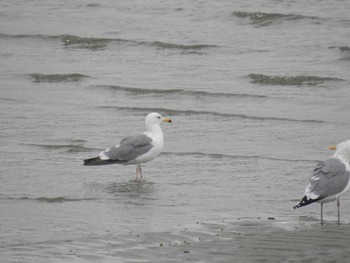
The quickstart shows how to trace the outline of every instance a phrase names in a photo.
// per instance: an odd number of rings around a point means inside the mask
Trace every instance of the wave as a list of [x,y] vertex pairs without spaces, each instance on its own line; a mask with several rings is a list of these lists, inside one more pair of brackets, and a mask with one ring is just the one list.
[[105,48],[108,44],[115,43],[119,44],[122,43],[154,47],[164,49],[172,49],[184,51],[196,51],[214,47],[218,47],[216,45],[200,44],[192,44],[188,45],[182,44],[169,43],[158,41],[141,41],[124,39],[116,38],[106,38],[84,37],[66,34],[58,35],[24,34],[16,35],[0,34],[0,38],[29,38],[42,40],[59,41],[66,47],[75,48],[79,48],[93,50],[97,50]]
[[96,200],[96,198],[72,198],[66,197],[60,196],[62,197],[40,197],[36,198],[22,197],[4,197],[0,198],[0,199],[13,200],[21,200],[36,201],[49,203],[53,203],[72,202],[76,202],[87,201]]
[[134,42],[130,41],[116,38],[117,39],[109,38],[101,38],[83,37],[72,35],[67,34],[59,35],[53,35],[31,34],[20,34],[16,35],[0,34],[0,39],[3,38],[12,39],[10,38],[17,39],[36,39],[46,41],[60,41],[66,47],[78,48],[94,50],[100,49],[106,47],[108,43],[113,42]]
[[100,108],[113,109],[131,111],[140,112],[144,113],[145,112],[161,112],[169,116],[180,115],[188,116],[189,115],[207,115],[216,116],[224,118],[229,118],[250,119],[264,121],[279,121],[296,122],[319,123],[325,123],[321,120],[304,120],[287,118],[277,117],[269,117],[251,116],[243,114],[223,113],[208,111],[183,110],[178,110],[162,108],[152,108],[134,107],[130,107],[108,106],[100,106]]
[[85,147],[81,145],[69,144],[63,144],[59,145],[53,144],[24,144],[26,145],[43,148],[49,150],[64,150],[68,153],[75,153],[84,152],[97,151],[102,149],[91,148]]
[[255,74],[253,73],[246,76],[250,78],[252,83],[267,85],[274,85],[291,86],[312,85],[316,85],[321,84],[327,81],[342,81],[343,79],[329,77],[311,76],[304,75],[296,76],[271,76],[263,74]]
[[83,37],[71,35],[60,35],[60,39],[64,44],[66,46],[72,46],[82,48],[96,49],[103,48],[108,44],[112,42],[123,43],[128,43],[136,45],[144,45],[158,48],[167,49],[190,50],[199,50],[207,48],[218,47],[214,45],[198,44],[188,45],[169,43],[158,41],[139,41],[131,40],[116,38],[99,38]]
[[46,74],[32,73],[34,74],[28,74],[33,78],[34,82],[40,83],[43,82],[77,82],[89,77],[89,76],[77,73],[65,74]]
[[339,47],[338,47],[340,51],[345,52],[350,52],[350,47],[348,46],[341,46]]
[[239,18],[245,19],[249,19],[253,25],[260,26],[266,26],[280,22],[288,20],[298,20],[307,19],[316,20],[320,20],[320,18],[311,16],[306,16],[295,14],[270,13],[258,12],[257,12],[256,12],[234,11],[236,12],[232,12],[232,15]]
[[318,162],[318,160],[311,160],[291,159],[278,158],[274,157],[262,156],[255,155],[257,156],[249,156],[235,155],[223,154],[213,153],[193,152],[163,152],[161,153],[165,155],[176,156],[192,156],[205,157],[215,159],[262,159],[276,161],[297,162]]
[[63,35],[59,38],[64,44],[66,46],[70,46],[74,47],[83,48],[94,49],[92,50],[103,48],[107,46],[107,44],[114,42],[119,43],[128,43],[136,45],[144,45],[158,48],[167,49],[190,50],[201,50],[206,48],[217,47],[214,45],[198,44],[188,45],[169,43],[162,42],[158,41],[139,41],[122,39],[116,38],[118,39],[112,38],[98,38],[82,37],[71,35]]
[[197,44],[189,45],[178,44],[159,42],[161,41],[156,41],[152,42],[139,42],[140,44],[144,44],[157,47],[159,48],[168,49],[172,49],[189,50],[199,50],[208,48],[217,47],[216,45]]
[[89,3],[91,4],[86,4],[87,7],[93,7],[91,8],[101,7],[101,5],[96,3]]
[[158,95],[165,94],[173,94],[186,95],[199,96],[230,97],[243,97],[262,98],[267,97],[266,95],[244,94],[225,93],[217,92],[195,91],[189,91],[181,89],[152,89],[142,88],[126,87],[115,85],[99,85],[97,86],[93,86],[91,87],[96,87],[107,88],[119,91],[123,91],[135,94],[154,94]]
[[9,101],[13,102],[14,101],[19,101],[17,99],[11,98],[1,98],[0,96],[0,100],[5,101]]
[[350,47],[348,46],[330,46],[329,49],[337,49],[342,52],[350,52]]
[[350,47],[348,46],[332,46],[328,48],[331,49],[338,49],[341,53],[342,57],[341,60],[349,60],[350,58]]
[[58,40],[59,38],[59,36],[50,35],[34,34],[16,34],[18,35],[4,34],[0,33],[0,39],[20,39],[22,38],[27,39],[25,38],[32,39],[50,40]]
[[71,202],[75,202],[86,201],[95,200],[95,198],[77,198],[59,197],[40,197],[33,199],[36,201],[51,203]]
[[123,40],[116,39],[102,38],[98,38],[82,37],[71,35],[62,35],[61,34],[60,39],[66,47],[72,47],[86,49],[95,50],[99,49],[104,48],[108,45],[107,44],[113,41],[121,41]]

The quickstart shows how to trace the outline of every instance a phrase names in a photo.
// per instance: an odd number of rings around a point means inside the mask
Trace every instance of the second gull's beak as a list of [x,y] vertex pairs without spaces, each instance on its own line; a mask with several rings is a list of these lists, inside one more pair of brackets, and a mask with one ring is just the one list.
[[163,118],[163,122],[166,122],[171,123],[172,122],[170,118]]
[[332,145],[332,146],[327,147],[331,150],[336,150],[336,146]]

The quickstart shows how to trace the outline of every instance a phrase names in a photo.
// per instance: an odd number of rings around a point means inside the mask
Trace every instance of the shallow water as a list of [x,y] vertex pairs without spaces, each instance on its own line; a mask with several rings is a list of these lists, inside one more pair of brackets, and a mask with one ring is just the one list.
[[[350,112],[348,107],[350,63],[348,1],[311,1],[307,2],[273,1],[135,1],[119,2],[107,0],[98,2],[66,1],[54,3],[43,1],[0,1],[0,118],[1,122],[0,151],[2,162],[0,169],[0,249],[3,262],[142,262],[265,262],[316,262],[323,261],[346,262],[349,255],[347,230],[350,219],[348,194],[341,199],[342,225],[336,225],[336,203],[325,204],[325,226],[319,226],[319,205],[315,204],[296,210],[292,209],[302,195],[307,180],[315,164],[331,154],[326,147],[348,138]],[[128,135],[144,131],[144,115],[155,110],[173,120],[173,124],[164,124],[165,146],[163,153],[155,160],[143,166],[143,179],[141,183],[135,182],[135,166],[82,167],[82,160],[92,156]]]

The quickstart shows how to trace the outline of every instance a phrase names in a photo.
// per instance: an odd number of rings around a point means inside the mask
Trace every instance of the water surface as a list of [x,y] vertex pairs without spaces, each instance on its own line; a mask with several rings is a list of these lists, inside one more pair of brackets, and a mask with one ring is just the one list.
[[[348,1],[320,1],[298,2],[266,0],[262,1],[134,1],[120,2],[105,0],[96,2],[76,1],[62,1],[55,3],[43,1],[0,1],[0,118],[1,122],[0,153],[2,164],[0,168],[0,249],[3,262],[233,262],[322,262],[327,261],[346,262],[350,252],[347,246],[350,202],[348,194],[341,199],[342,225],[336,225],[336,203],[325,205],[326,226],[319,226],[319,204],[296,210],[292,209],[302,195],[308,178],[317,162],[332,154],[327,147],[349,138],[349,35]],[[126,136],[144,131],[144,117],[154,110],[173,120],[173,124],[164,124],[165,146],[162,156],[143,166],[143,182],[135,182],[135,166],[84,167],[81,160],[93,156]]]

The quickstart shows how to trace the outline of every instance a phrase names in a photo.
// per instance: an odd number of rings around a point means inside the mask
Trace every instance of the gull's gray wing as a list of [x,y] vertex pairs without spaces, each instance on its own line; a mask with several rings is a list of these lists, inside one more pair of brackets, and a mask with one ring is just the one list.
[[346,166],[337,158],[331,158],[319,163],[315,169],[314,168],[313,174],[310,179],[307,187],[305,193],[305,195],[311,194],[320,199],[329,196],[337,194],[344,190],[348,183],[350,174],[346,169]]
[[110,147],[104,151],[99,155],[102,160],[119,161],[129,162],[146,153],[153,147],[151,138],[144,134],[139,134],[141,135],[136,135],[124,138],[118,145]]

